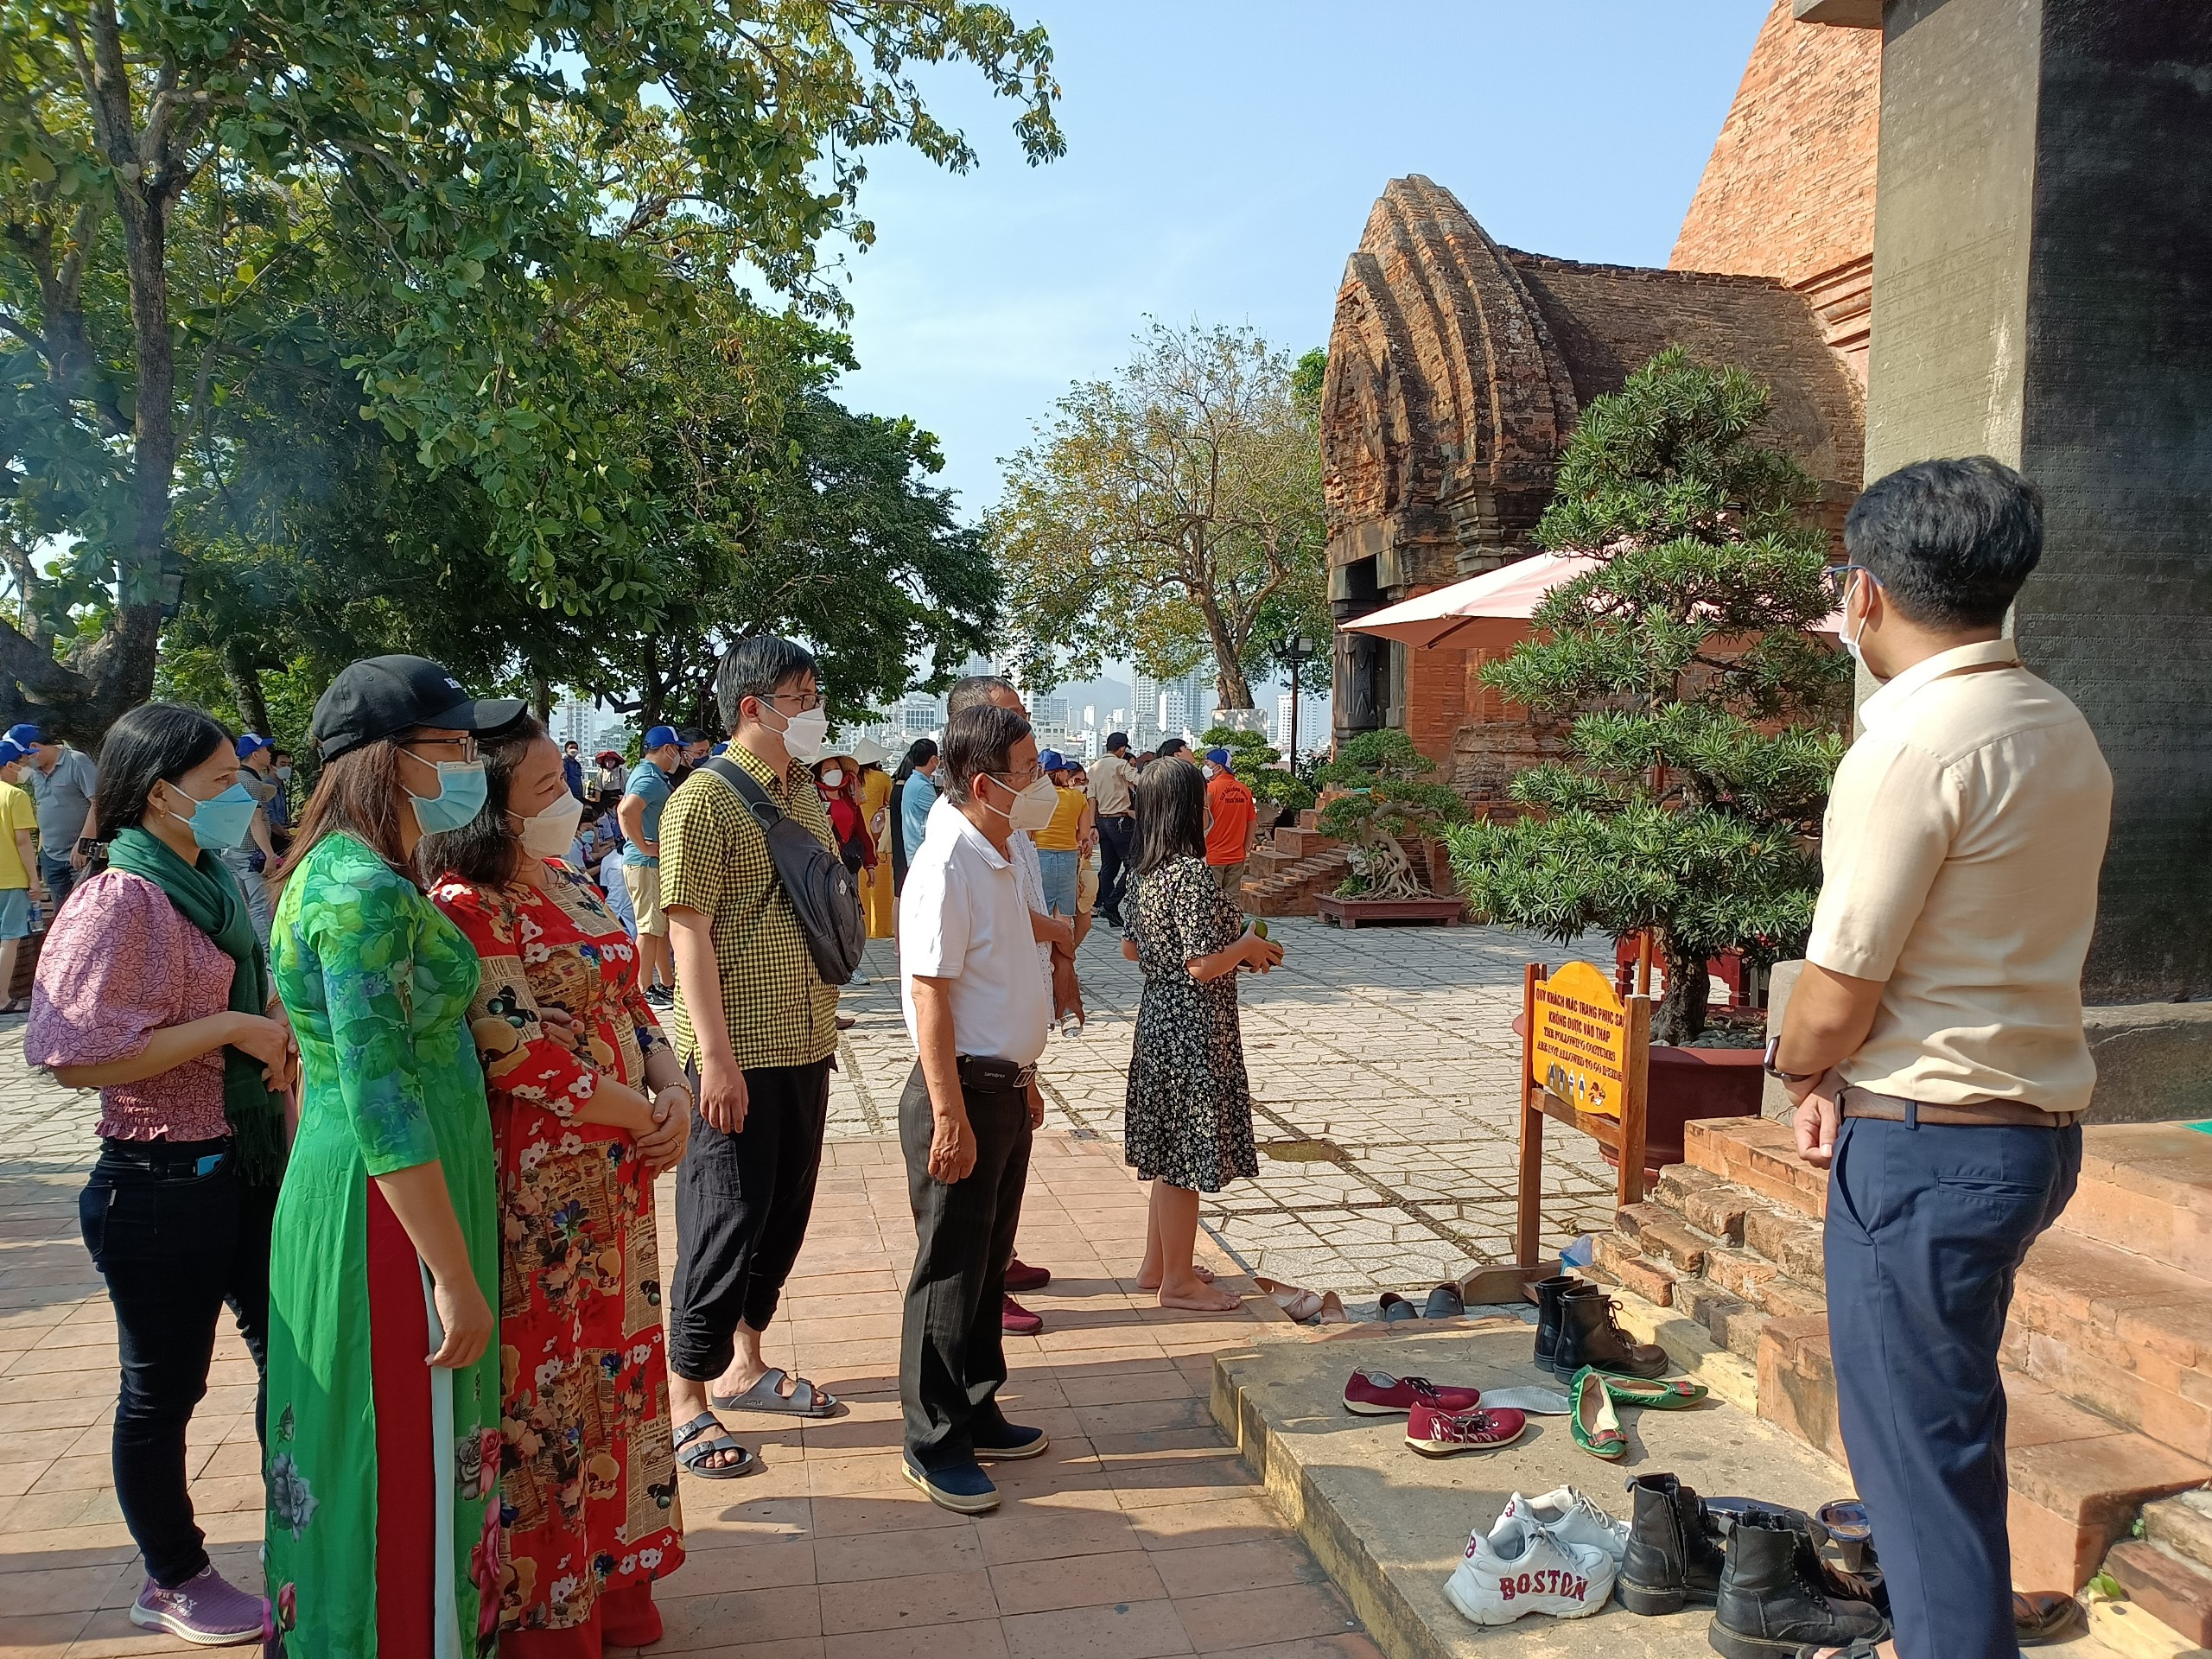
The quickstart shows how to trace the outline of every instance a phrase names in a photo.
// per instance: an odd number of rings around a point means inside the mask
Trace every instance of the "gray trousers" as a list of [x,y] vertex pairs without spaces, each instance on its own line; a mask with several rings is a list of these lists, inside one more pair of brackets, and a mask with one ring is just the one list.
[[221,851],[218,855],[238,880],[245,894],[257,936],[265,950],[269,944],[274,910],[264,875],[251,867],[252,850],[245,849],[231,849]]

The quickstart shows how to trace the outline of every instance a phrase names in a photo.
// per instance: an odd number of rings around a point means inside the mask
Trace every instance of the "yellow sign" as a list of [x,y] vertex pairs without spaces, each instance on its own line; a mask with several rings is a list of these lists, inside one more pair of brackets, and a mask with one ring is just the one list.
[[1619,1117],[1627,1088],[1628,1015],[1607,975],[1587,963],[1574,961],[1534,986],[1533,1079],[1550,1093],[1583,1112]]

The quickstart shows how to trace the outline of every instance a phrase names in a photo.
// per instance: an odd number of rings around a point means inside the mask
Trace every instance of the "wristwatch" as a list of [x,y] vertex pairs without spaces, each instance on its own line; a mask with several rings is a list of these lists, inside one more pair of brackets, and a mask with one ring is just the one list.
[[1763,1068],[1767,1074],[1787,1084],[1808,1081],[1817,1077],[1819,1072],[1809,1072],[1800,1074],[1789,1073],[1780,1069],[1777,1064],[1780,1034],[1777,1033],[1769,1037],[1764,1048],[1763,1058]]

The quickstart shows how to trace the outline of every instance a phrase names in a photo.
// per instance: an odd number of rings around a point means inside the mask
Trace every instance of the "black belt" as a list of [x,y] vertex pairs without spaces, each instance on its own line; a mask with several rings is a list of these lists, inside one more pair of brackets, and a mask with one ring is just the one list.
[[107,1165],[145,1172],[160,1179],[175,1179],[199,1175],[203,1160],[226,1156],[233,1147],[232,1138],[225,1137],[193,1142],[143,1141],[104,1138],[100,1161]]
[[1037,1075],[1035,1064],[1019,1064],[1005,1058],[961,1054],[957,1057],[957,1073],[963,1088],[982,1092],[1011,1092],[1026,1090]]

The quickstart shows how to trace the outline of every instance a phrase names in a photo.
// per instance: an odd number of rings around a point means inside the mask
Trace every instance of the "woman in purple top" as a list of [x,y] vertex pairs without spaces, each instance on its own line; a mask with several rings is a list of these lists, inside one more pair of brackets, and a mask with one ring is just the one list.
[[39,962],[26,1033],[26,1057],[69,1086],[100,1089],[102,1151],[80,1200],[82,1233],[114,1305],[122,1376],[111,1441],[118,1503],[145,1560],[147,1580],[129,1615],[133,1624],[213,1646],[260,1639],[263,1600],[227,1583],[210,1563],[187,1486],[187,1427],[206,1387],[220,1308],[227,1301],[258,1365],[265,1361],[270,1235],[283,1154],[281,1099],[294,1065],[290,1033],[271,995],[243,893],[212,849],[235,844],[257,803],[238,783],[238,766],[228,733],[200,710],[156,702],[125,714],[102,746],[99,837],[110,844],[111,868],[78,886],[54,919]]

